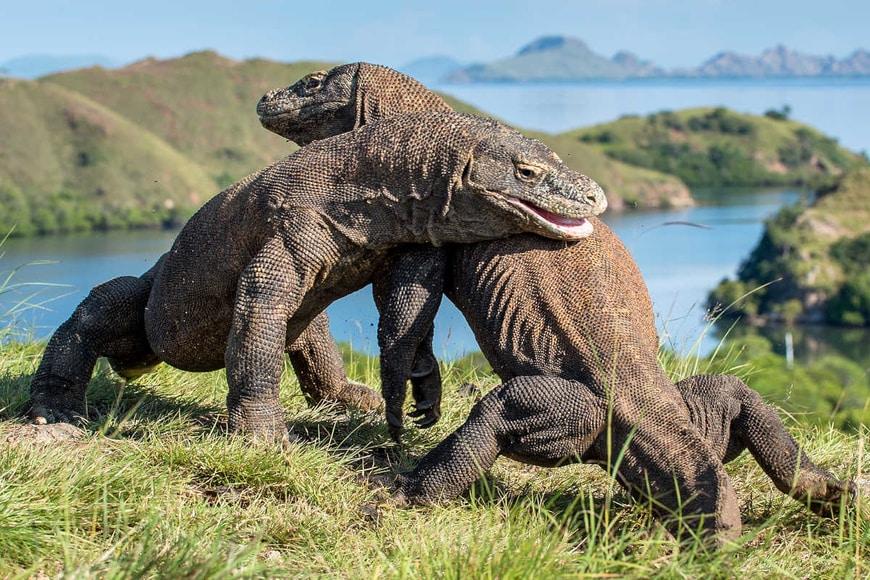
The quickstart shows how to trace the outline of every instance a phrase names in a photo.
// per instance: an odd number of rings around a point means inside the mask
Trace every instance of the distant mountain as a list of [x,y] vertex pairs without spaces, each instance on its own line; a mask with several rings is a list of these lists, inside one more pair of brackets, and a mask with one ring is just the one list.
[[447,78],[450,74],[464,66],[461,62],[447,56],[437,55],[428,57],[421,58],[408,63],[398,70],[413,77],[423,83],[428,84],[440,82]]
[[716,55],[691,72],[692,76],[711,77],[802,77],[827,76],[861,76],[870,75],[870,53],[862,49],[856,51],[840,61],[831,55],[821,56],[802,53],[789,49],[782,44],[764,51],[757,57],[730,52],[722,52]]
[[818,76],[830,71],[835,59],[831,56],[818,56],[805,54],[790,50],[784,46],[780,45],[773,48],[765,50],[758,57],[731,52],[721,52],[706,61],[692,71],[693,76],[712,77],[749,77]]
[[447,78],[454,82],[505,81],[527,82],[532,81],[555,81],[596,78],[605,79],[612,79],[660,74],[660,70],[632,54],[625,52],[620,53],[612,60],[594,52],[581,40],[565,36],[546,36],[535,40],[520,49],[515,56],[500,60],[489,64],[475,64],[456,71]]
[[736,78],[870,76],[870,52],[861,48],[841,60],[831,55],[821,56],[801,53],[780,45],[766,50],[756,57],[729,51],[718,53],[696,68],[666,70],[627,51],[619,51],[611,59],[596,53],[581,40],[567,36],[546,36],[537,39],[520,49],[514,56],[489,63],[476,64],[461,68],[449,74],[447,79],[452,82],[524,82],[667,77]]
[[11,59],[0,63],[0,75],[21,78],[33,79],[45,75],[68,70],[97,66],[108,68],[115,67],[118,63],[107,57],[95,54],[67,55],[31,54]]

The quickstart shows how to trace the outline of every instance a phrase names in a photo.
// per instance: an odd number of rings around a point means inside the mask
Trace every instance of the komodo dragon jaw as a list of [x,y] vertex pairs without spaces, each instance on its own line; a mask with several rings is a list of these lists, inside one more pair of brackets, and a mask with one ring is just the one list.
[[588,176],[571,170],[546,145],[505,127],[506,138],[498,141],[488,138],[481,141],[475,148],[470,161],[463,173],[463,184],[467,189],[475,190],[514,218],[523,230],[550,238],[565,240],[583,239],[593,232],[592,224],[585,219],[600,214],[607,206],[606,198],[601,187]]
[[[587,218],[601,214],[607,207],[606,195],[598,184],[586,176],[575,172],[570,179],[557,175],[543,179],[543,186],[534,200],[508,195],[498,192],[488,192],[502,200],[514,208],[521,217],[536,225],[540,235],[556,239],[579,240],[587,237],[594,232],[593,224]],[[549,191],[557,191],[560,195],[551,195]]]

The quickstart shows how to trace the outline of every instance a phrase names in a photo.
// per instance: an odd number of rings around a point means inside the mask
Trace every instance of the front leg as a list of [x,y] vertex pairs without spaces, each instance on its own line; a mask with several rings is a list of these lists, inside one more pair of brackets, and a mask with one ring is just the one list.
[[102,356],[110,357],[113,368],[126,378],[132,378],[159,363],[148,343],[144,327],[144,312],[152,285],[149,275],[138,278],[126,276],[113,279],[94,288],[76,309],[71,317],[59,327],[50,339],[31,384],[31,416],[36,424],[76,421],[86,415],[86,390],[97,359]]
[[451,499],[460,494],[489,469],[500,454],[533,465],[553,467],[590,458],[586,454],[596,455],[606,424],[606,404],[598,398],[582,383],[547,376],[524,376],[514,378],[493,390],[476,404],[464,424],[425,456],[411,473],[400,476],[397,483],[398,491],[408,502],[424,504]]
[[391,435],[398,441],[403,423],[403,407],[406,395],[406,383],[410,378],[414,384],[414,394],[417,405],[418,425],[425,427],[433,425],[440,418],[440,372],[431,347],[433,324],[442,297],[446,264],[446,256],[443,249],[425,246],[416,246],[399,250],[375,279],[373,285],[375,300],[379,313],[378,339],[381,357],[382,391],[386,407],[386,416]]
[[241,275],[237,292],[232,323],[225,357],[229,390],[227,399],[230,431],[251,433],[266,440],[283,441],[288,437],[282,408],[279,401],[279,385],[283,368],[283,357],[286,340],[287,324],[300,304],[305,292],[305,268],[294,257],[281,238],[272,238],[256,255]]

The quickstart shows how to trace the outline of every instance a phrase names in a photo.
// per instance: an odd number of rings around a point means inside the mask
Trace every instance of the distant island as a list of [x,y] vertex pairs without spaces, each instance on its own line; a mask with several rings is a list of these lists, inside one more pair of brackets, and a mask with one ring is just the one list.
[[755,78],[870,77],[870,51],[858,49],[843,58],[827,55],[814,55],[802,53],[780,45],[770,48],[755,56],[726,51],[718,53],[696,67],[683,69],[666,69],[627,51],[620,51],[608,58],[592,50],[580,39],[568,36],[545,36],[534,40],[520,49],[515,55],[492,62],[463,65],[447,57],[428,57],[407,64],[403,69],[413,75],[417,72],[429,82],[438,81],[454,83],[491,82],[535,82],[591,80],[616,80],[646,78],[693,78],[706,79],[729,78]]

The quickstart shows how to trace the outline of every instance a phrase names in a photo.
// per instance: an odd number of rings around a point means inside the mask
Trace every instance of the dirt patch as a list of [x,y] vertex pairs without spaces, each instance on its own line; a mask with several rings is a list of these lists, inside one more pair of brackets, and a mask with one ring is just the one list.
[[6,444],[21,444],[48,445],[66,441],[74,441],[83,439],[86,434],[83,430],[73,425],[64,423],[42,425],[24,424],[14,425],[4,431],[0,436]]

